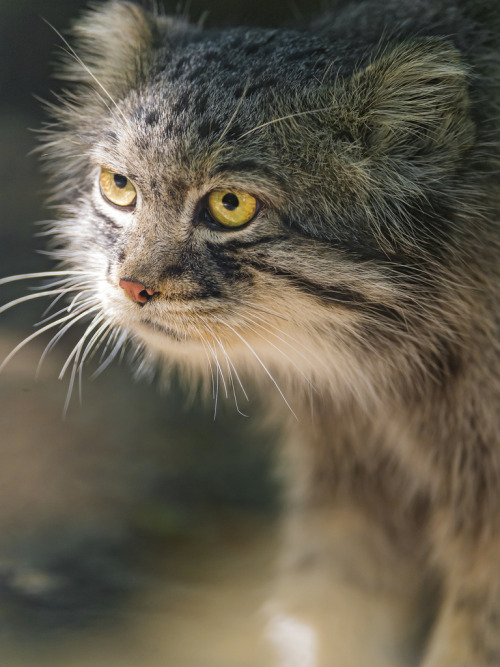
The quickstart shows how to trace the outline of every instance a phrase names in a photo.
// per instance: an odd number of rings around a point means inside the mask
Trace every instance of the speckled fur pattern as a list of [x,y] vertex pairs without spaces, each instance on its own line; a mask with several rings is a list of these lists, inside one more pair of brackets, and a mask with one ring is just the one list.
[[[130,338],[142,355],[141,366],[179,364],[189,382],[212,375],[235,388],[251,374],[278,400],[273,409],[285,432],[282,462],[289,484],[284,560],[272,609],[283,627],[304,627],[302,649],[310,652],[303,664],[325,667],[382,667],[416,664],[426,667],[492,667],[500,665],[500,335],[499,158],[500,12],[494,0],[373,0],[337,3],[310,24],[288,29],[203,29],[180,18],[159,16],[131,3],[113,0],[89,11],[74,27],[72,44],[78,57],[66,59],[61,70],[70,90],[50,109],[56,124],[48,127],[43,150],[61,217],[53,223],[53,253],[62,269],[80,271],[82,301],[94,307],[86,339],[112,330],[118,343]],[[200,213],[207,194],[220,187],[245,189],[262,202],[256,218],[239,230],[212,229]],[[126,175],[138,187],[137,207],[132,211],[119,210],[103,200],[97,183],[101,166]],[[117,284],[123,278],[145,284],[156,293],[144,306],[131,302]],[[293,641],[279,649],[282,666],[296,664]]]

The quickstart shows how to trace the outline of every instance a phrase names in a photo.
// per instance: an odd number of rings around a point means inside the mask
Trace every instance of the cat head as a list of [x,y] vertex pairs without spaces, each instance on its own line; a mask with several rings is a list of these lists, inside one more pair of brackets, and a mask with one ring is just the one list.
[[87,329],[90,341],[107,324],[127,334],[152,353],[193,366],[230,369],[244,363],[270,376],[269,368],[283,366],[296,377],[331,382],[339,378],[359,386],[359,378],[381,377],[388,364],[401,368],[417,359],[423,318],[428,346],[439,346],[450,331],[441,307],[449,297],[426,299],[445,271],[453,243],[450,232],[455,214],[472,190],[464,176],[464,163],[474,143],[474,128],[469,116],[467,71],[453,45],[435,37],[362,47],[305,31],[254,29],[203,30],[180,19],[153,15],[128,2],[113,1],[89,12],[74,28],[75,55],[64,62],[62,76],[72,84],[62,101],[51,108],[58,125],[50,129],[43,149],[54,186],[54,199],[64,212],[53,225],[56,259],[85,275],[84,300],[95,303],[95,323]]

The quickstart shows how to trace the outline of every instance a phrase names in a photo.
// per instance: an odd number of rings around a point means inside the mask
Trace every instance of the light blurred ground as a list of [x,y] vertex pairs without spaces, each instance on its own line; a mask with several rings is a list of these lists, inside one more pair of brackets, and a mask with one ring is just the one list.
[[[117,393],[115,371],[94,384],[86,383],[83,406],[73,406],[64,422],[61,415],[66,386],[55,379],[64,359],[62,352],[51,355],[36,383],[33,376],[43,346],[32,345],[7,366],[0,379],[0,665],[27,667],[111,667],[115,665],[155,667],[254,667],[268,665],[261,610],[270,593],[278,531],[274,514],[251,497],[255,489],[244,489],[248,465],[257,476],[262,461],[248,459],[239,472],[225,462],[221,471],[211,457],[218,459],[227,447],[244,447],[241,442],[223,442],[228,432],[210,429],[209,415],[197,412],[175,418],[179,405],[169,406],[168,395],[151,401],[151,388],[131,384]],[[4,335],[0,341],[0,359],[18,341],[18,332]],[[165,435],[158,434],[159,411],[163,413]],[[204,440],[192,438],[193,417],[198,423],[194,433],[204,433]],[[146,396],[144,409],[133,410],[143,392]],[[129,415],[124,425],[119,414]],[[239,496],[233,489],[240,483]],[[217,477],[225,489],[216,486]]]

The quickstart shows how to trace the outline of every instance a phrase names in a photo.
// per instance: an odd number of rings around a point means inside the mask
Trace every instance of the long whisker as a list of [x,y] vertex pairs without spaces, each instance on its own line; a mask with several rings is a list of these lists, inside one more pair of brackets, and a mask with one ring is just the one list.
[[[259,336],[264,340],[279,353],[289,361],[303,378],[304,378],[309,385],[313,386],[311,381],[306,375],[292,359],[283,350],[273,343],[262,334],[249,324],[249,329]],[[267,330],[261,325],[256,322],[252,322],[249,318],[243,317],[247,322],[251,322],[257,326],[262,328],[272,335],[274,335],[280,340],[291,347],[301,356],[304,358],[306,357],[296,350],[280,337]]]
[[80,360],[78,369],[79,379],[78,377],[79,399],[81,405],[82,403],[82,376],[83,366],[88,356],[92,356],[100,345],[112,326],[112,324],[106,321],[98,330],[91,339],[87,345]]
[[[219,361],[216,348],[206,339],[206,343],[210,350],[212,354],[215,364],[217,372],[216,373],[215,393],[214,402],[214,421],[217,414],[218,403],[219,387],[219,377],[221,378],[224,387],[226,398],[228,397],[228,392],[223,371]],[[202,320],[205,327],[211,337],[215,340],[215,335],[212,329],[205,320]]]
[[[112,362],[116,357],[125,344],[128,335],[127,331],[122,331],[121,334],[106,360],[102,363],[92,375],[92,379],[99,376]],[[118,328],[115,335],[116,337],[120,334],[120,330]]]
[[239,385],[243,393],[246,400],[249,401],[249,398],[240,377],[234,364],[227,353],[224,351],[226,355],[228,362],[233,370],[234,373],[237,379]]
[[66,398],[63,410],[63,417],[66,416],[70,401],[76,375],[78,368],[78,363],[85,341],[88,337],[95,329],[103,319],[103,315],[99,315],[94,318],[87,329],[82,336],[80,340],[68,357],[59,376],[61,380],[72,358],[74,355],[74,360]]
[[211,377],[212,389],[212,397],[215,398],[215,384],[213,368],[209,353],[208,352],[208,346],[204,336],[198,328],[197,329],[198,333],[200,337],[207,360],[210,372]]
[[[92,284],[93,281],[85,281],[85,282],[73,284],[67,288],[67,293],[74,291],[85,292],[89,292],[85,288],[87,285]],[[49,313],[55,306],[63,297],[65,293],[62,293],[56,297],[42,313],[42,317]],[[65,309],[69,312],[73,306],[73,301],[70,306],[66,306]],[[36,324],[41,324],[41,321]]]
[[74,290],[62,289],[60,290],[53,290],[26,295],[10,302],[1,307],[0,308],[0,314],[18,305],[35,299],[42,298],[59,294],[63,295]]
[[[311,356],[322,366],[324,362],[322,358],[309,346],[306,345],[296,338],[267,320],[251,312],[252,318],[250,321],[255,325],[260,327],[270,334],[277,338],[290,348],[305,360],[307,361]],[[296,345],[303,349],[308,354],[305,354],[298,349]],[[280,334],[275,333],[266,327],[270,327]],[[249,319],[239,313],[238,316],[247,319]],[[281,336],[286,337],[290,342],[286,341]],[[259,322],[263,323],[265,324],[259,324]]]
[[250,80],[247,76],[247,80],[242,94],[236,107],[234,112],[219,138],[219,141],[221,141],[225,135],[226,135],[230,128],[243,102],[247,92],[249,85]]
[[[247,401],[249,400],[249,398],[234,364],[231,360],[220,338],[221,337],[216,336],[214,332],[210,329],[211,335],[215,338],[221,349],[226,359],[228,366],[228,370],[232,380],[233,371],[238,381],[240,387]],[[205,326],[209,327],[205,322]],[[233,390],[234,388],[234,382],[233,384]]]
[[80,364],[80,368],[82,368],[85,362],[88,357],[92,358],[101,344],[107,334],[113,325],[109,321],[105,321],[104,323],[98,330],[91,339],[87,345],[81,359]]
[[328,110],[326,107],[316,109],[293,113],[279,118],[268,121],[249,130],[243,134],[238,137],[238,141],[239,140],[252,133],[258,130],[270,125],[297,117],[307,115],[324,112]]
[[237,398],[235,385],[233,377],[233,369],[238,380],[239,384],[242,389],[245,396],[248,401],[248,396],[247,396],[240,379],[238,374],[222,342],[219,337],[215,337],[218,343],[226,360],[228,375],[232,388],[235,405],[237,412],[246,418],[248,416],[240,410]]
[[[39,321],[33,326],[37,327],[41,326],[50,321],[64,313],[71,312],[74,308],[65,307],[61,309]],[[87,299],[87,300],[79,304],[80,306],[89,305],[96,302],[94,299]],[[56,304],[53,302],[52,306]],[[46,310],[44,314],[48,311]]]
[[137,343],[137,347],[133,355],[135,357],[142,353],[142,358],[140,363],[134,372],[134,377],[140,377],[142,373],[146,372],[145,369],[150,370],[150,359],[148,359],[147,351],[145,345],[141,343]]
[[283,316],[276,313],[274,313],[263,308],[255,305],[256,304],[252,304],[252,311],[257,311],[267,315],[269,315],[274,318],[277,318],[284,321],[285,322],[290,322],[289,318]]
[[102,362],[106,356],[110,347],[114,346],[114,345],[117,340],[120,333],[120,329],[117,328],[113,331],[112,331],[102,351],[100,359],[100,362]]
[[51,282],[42,283],[39,285],[31,286],[30,289],[35,290],[42,290],[51,288],[65,285],[72,284],[75,278],[72,274],[58,279]]
[[59,374],[58,379],[61,380],[64,376],[69,365],[74,357],[78,356],[78,352],[82,349],[83,345],[88,337],[95,329],[103,319],[103,315],[97,315],[91,322],[84,333],[82,335],[80,339],[71,352],[65,362]]
[[[82,297],[85,294],[86,290],[79,290],[78,292],[68,305],[66,309],[70,313],[75,307],[78,302]],[[94,295],[92,293],[87,300],[91,299],[95,301]]]
[[[45,348],[42,354],[38,363],[36,373],[36,377],[38,377],[43,363],[47,355],[55,346],[58,342],[64,335],[73,325],[72,321],[71,321],[59,330],[54,336],[49,342]],[[92,305],[93,301],[89,301],[82,304],[79,310],[72,315],[77,315],[81,313],[88,305]]]
[[[219,360],[216,348],[214,344],[213,347],[207,340],[207,343],[212,350],[217,370],[217,395],[218,393],[218,388],[219,386],[218,379],[220,375],[224,391],[225,397],[228,398],[228,390],[224,374],[221,366]],[[214,416],[215,419],[215,413]]]
[[278,391],[280,395],[294,417],[298,420],[297,416],[291,407],[288,401],[274,378],[264,363],[251,345],[230,325],[226,322],[217,318],[217,321],[224,325],[232,331],[241,341],[249,350],[254,357],[264,370]]
[[50,277],[57,276],[66,275],[70,276],[75,275],[88,275],[87,272],[81,270],[79,271],[74,270],[70,271],[60,270],[62,271],[54,271],[35,273],[21,274],[7,277],[0,279],[0,285],[22,280],[31,279]]
[[13,349],[0,365],[0,374],[5,367],[17,352],[32,340],[44,333],[44,332],[69,320],[72,319],[72,324],[74,324],[85,316],[94,311],[99,307],[95,307],[87,310],[80,314],[71,313],[71,314],[47,325],[26,338]]
[[[316,360],[320,366],[323,366],[324,360],[314,349],[314,347],[306,344],[299,339],[270,321],[257,315],[253,311],[255,310],[252,305],[252,310],[251,314],[254,319],[254,323],[257,324],[256,320],[270,327],[276,331],[282,336],[288,339],[291,342],[282,341],[306,360],[312,357],[312,358]],[[304,350],[305,354],[301,353],[298,348]],[[265,329],[270,333],[272,333],[272,331]],[[276,336],[278,334],[272,334]]]

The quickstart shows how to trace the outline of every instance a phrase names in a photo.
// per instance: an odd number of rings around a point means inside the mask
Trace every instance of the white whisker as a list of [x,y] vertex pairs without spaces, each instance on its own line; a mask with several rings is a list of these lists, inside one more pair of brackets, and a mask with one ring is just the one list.
[[68,286],[80,284],[90,284],[91,281],[86,281],[82,283],[74,283],[74,276],[68,276],[68,277],[58,280],[52,282],[44,283],[40,285],[35,286],[31,286],[29,289],[33,291],[45,290],[66,285]]
[[283,400],[290,411],[297,420],[298,422],[298,419],[295,413],[282,391],[278,384],[266,366],[252,346],[230,325],[226,322],[217,318],[219,322],[231,330],[238,338],[249,350],[254,357],[264,370],[278,391]]
[[[75,298],[70,306],[66,306],[58,311],[50,315],[42,320],[37,322],[34,326],[38,327],[51,320],[63,313],[67,312],[71,312],[76,304],[76,300]],[[87,299],[79,304],[79,310],[83,307],[90,305],[95,304],[95,299],[93,296],[89,296]],[[43,316],[54,306],[56,302],[60,297],[57,298],[49,307],[49,308],[44,311]],[[78,295],[81,296],[81,293]]]
[[16,275],[0,279],[0,285],[22,280],[66,275],[70,276],[75,275],[88,275],[88,273],[84,271],[78,271],[74,270],[72,271],[53,271],[37,273],[33,273]]
[[80,364],[80,368],[82,368],[84,363],[88,357],[92,358],[95,353],[100,345],[105,336],[113,325],[109,321],[105,321],[105,322],[98,330],[91,339],[86,347],[81,359]]
[[244,89],[236,107],[235,110],[226,126],[223,131],[219,137],[220,142],[229,130],[243,102],[247,92],[249,85],[249,76],[247,79]]
[[52,296],[59,294],[63,295],[69,291],[65,289],[63,290],[53,290],[26,295],[10,302],[1,307],[0,308],[0,314],[22,303],[41,298]]
[[[55,335],[49,342],[43,351],[37,366],[36,377],[38,377],[43,363],[47,355],[55,346],[64,335],[73,325],[73,321],[68,322],[62,329],[55,334]],[[72,315],[77,315],[81,313],[84,308],[86,308],[86,304],[82,304],[81,309]],[[88,304],[90,306],[92,302]]]
[[[299,367],[283,350],[273,343],[262,334],[253,327],[248,324],[248,328],[263,339],[264,341],[289,361],[298,372],[305,380],[310,386],[314,388],[311,381]],[[245,317],[240,315],[246,322],[251,322],[257,326],[262,328],[272,335],[274,335],[280,340],[284,343],[288,345],[299,355],[303,358],[305,358],[303,354],[298,351],[292,346],[280,337],[268,330],[264,327],[258,323],[253,321],[249,318]]]
[[77,356],[87,338],[103,319],[103,315],[97,315],[91,322],[69,355],[60,372],[58,378],[60,380],[62,380],[69,365],[74,357]]
[[103,319],[103,315],[97,315],[92,321],[80,339],[78,343],[68,357],[59,375],[58,379],[62,379],[73,357],[74,357],[73,365],[63,411],[63,417],[66,416],[70,401],[76,375],[79,365],[79,360],[86,339],[95,329]]
[[27,337],[12,350],[0,365],[0,374],[5,367],[15,354],[19,351],[32,340],[44,333],[44,332],[69,320],[72,319],[72,325],[85,316],[97,309],[97,308],[92,308],[85,311],[79,315],[73,313],[54,322],[47,325],[33,334]]
[[[235,388],[233,378],[233,371],[238,381],[238,383],[243,393],[246,400],[248,401],[249,399],[240,377],[234,364],[231,360],[220,338],[211,330],[205,322],[205,326],[210,329],[210,332],[217,342],[220,348],[225,357],[228,368],[228,373],[232,383],[233,387],[233,393],[235,392]],[[237,401],[236,400],[236,395],[235,398],[236,406],[239,412]],[[240,413],[244,416],[248,416],[242,413]]]
[[256,304],[252,304],[252,310],[255,311],[255,310],[264,314],[269,315],[274,318],[277,318],[286,322],[290,322],[289,318],[287,318],[283,316],[276,313],[274,313],[263,308],[255,305]]
[[[252,321],[255,325],[260,326],[272,335],[278,338],[304,359],[307,361],[311,356],[317,361],[321,368],[325,361],[309,346],[308,346],[287,332],[281,329],[271,322],[252,313],[251,314],[253,319]],[[293,345],[280,337],[284,336],[304,350],[305,350],[306,354],[302,353]],[[276,330],[281,336],[275,333],[255,321],[255,319]],[[252,312],[254,309],[252,306]]]
[[237,398],[235,386],[233,376],[233,368],[235,373],[245,396],[248,401],[248,396],[247,396],[237,372],[229,357],[229,356],[221,340],[217,337],[216,339],[223,353],[226,360],[228,375],[232,388],[235,405],[237,412],[246,418],[248,416],[240,410]]
[[107,353],[110,348],[110,347],[114,346],[115,343],[121,331],[121,330],[117,328],[113,331],[112,331],[110,336],[106,342],[101,354],[100,361],[102,362],[106,356]]
[[[224,386],[226,397],[228,397],[227,387],[225,381],[224,375],[221,367],[219,361],[217,353],[215,346],[211,344],[207,339],[206,344],[210,350],[212,354],[216,367],[215,385],[214,408],[214,421],[217,413],[219,390],[219,375],[221,378]],[[215,340],[215,336],[211,328],[205,320],[202,321],[210,336]]]
[[79,363],[78,372],[78,379],[79,399],[81,405],[82,403],[82,376],[83,366],[88,356],[92,356],[98,348],[112,326],[107,320],[97,331],[88,343],[83,353]]
[[219,361],[217,351],[215,345],[212,346],[207,340],[207,343],[212,351],[214,358],[217,370],[216,394],[215,405],[214,418],[215,420],[217,410],[219,389],[219,377],[221,378],[226,398],[228,398],[228,391],[227,386],[222,368]]
[[252,133],[267,126],[283,121],[291,119],[298,117],[328,111],[327,107],[321,108],[299,112],[292,113],[266,122],[251,129],[246,132],[238,137],[238,141],[239,140]]
[[210,371],[212,387],[212,397],[215,398],[215,384],[213,367],[210,358],[207,347],[208,347],[205,338],[199,329],[197,327],[197,331],[200,337],[207,360]]
[[[82,291],[88,292],[88,290],[84,290],[85,286],[91,284],[90,280],[82,283],[73,284],[66,288],[66,292],[61,292],[49,305],[43,312],[42,317],[49,313],[62,298],[65,294],[69,294],[73,291]],[[37,323],[40,324],[40,322]]]
[[247,393],[241,380],[236,368],[233,363],[229,356],[230,355],[227,355],[227,359],[235,374],[239,385],[243,393],[246,400],[249,401],[249,398]]
[[117,336],[121,333],[117,341],[106,360],[98,367],[91,377],[93,379],[99,376],[113,361],[124,346],[128,336],[128,333],[125,331],[121,331],[117,328],[116,334],[112,334],[112,338]]
[[[77,304],[79,299],[88,291],[86,290],[79,290],[78,292],[69,304],[66,309],[69,312],[74,309],[75,305]],[[93,296],[92,294],[92,298],[94,298]]]

